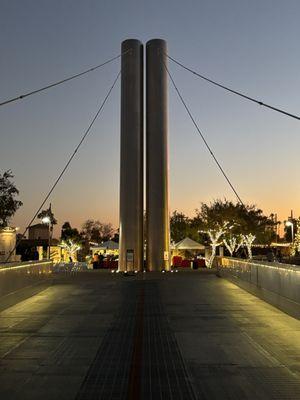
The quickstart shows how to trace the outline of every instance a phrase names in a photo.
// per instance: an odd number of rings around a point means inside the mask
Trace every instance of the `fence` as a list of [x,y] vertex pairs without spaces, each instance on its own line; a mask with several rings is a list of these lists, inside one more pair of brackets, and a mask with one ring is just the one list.
[[0,310],[16,303],[17,300],[20,301],[42,290],[47,286],[51,285],[52,281],[52,261],[31,261],[27,262],[17,262],[0,264]]
[[224,257],[219,260],[219,267],[218,271],[219,275],[228,279],[266,301],[295,317],[300,319],[300,268],[294,265],[266,262],[247,261],[238,259]]

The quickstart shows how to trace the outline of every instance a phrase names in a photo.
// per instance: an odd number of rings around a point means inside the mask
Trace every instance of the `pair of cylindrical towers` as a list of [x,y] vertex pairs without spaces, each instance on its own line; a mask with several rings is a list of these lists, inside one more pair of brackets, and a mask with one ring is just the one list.
[[[144,113],[144,54],[143,45],[139,40],[131,39],[122,42],[121,95],[121,150],[120,173],[120,240],[119,271],[140,271],[146,269],[150,271],[168,270],[170,266],[169,192],[168,185],[168,114],[166,57],[167,50],[165,40],[155,39],[146,42],[146,104]],[[144,215],[144,149],[146,149],[146,215]],[[144,145],[144,114],[146,118],[146,145]],[[144,262],[144,244],[146,244],[146,266]]]

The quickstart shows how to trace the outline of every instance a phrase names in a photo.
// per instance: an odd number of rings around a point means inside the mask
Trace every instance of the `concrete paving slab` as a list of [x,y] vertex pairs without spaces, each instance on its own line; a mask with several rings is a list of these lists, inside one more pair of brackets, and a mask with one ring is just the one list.
[[[300,322],[240,289],[228,282],[211,277],[205,277],[205,279],[193,281],[183,278],[182,283],[189,287],[189,295],[187,299],[183,298],[183,292],[174,298],[172,285],[176,285],[176,282],[162,283],[164,302],[167,312],[170,316],[170,325],[174,329],[182,353],[193,376],[199,393],[205,398],[220,399],[295,399],[300,398],[300,382],[295,367],[296,361],[292,357],[299,354],[300,335],[299,334]],[[182,304],[189,308],[189,313],[184,312]]]
[[292,400],[300,398],[300,322],[230,283],[213,275],[193,273],[163,274],[143,274],[127,278],[114,274],[93,271],[68,277],[55,277],[55,284],[34,296],[0,312],[0,399],[67,399],[164,399],[217,399],[260,400],[287,399]]

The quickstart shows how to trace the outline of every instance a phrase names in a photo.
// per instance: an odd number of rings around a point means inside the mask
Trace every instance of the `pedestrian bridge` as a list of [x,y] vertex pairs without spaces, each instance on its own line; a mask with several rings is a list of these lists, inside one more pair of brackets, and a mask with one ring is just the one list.
[[[246,291],[227,279],[217,277],[214,271],[191,271],[175,273],[150,273],[125,276],[104,271],[67,272],[53,273],[50,263],[9,267],[12,269],[0,273],[0,282],[6,282],[6,291],[1,285],[2,295],[0,302],[0,399],[156,399],[300,399],[300,321]],[[20,282],[18,288],[14,287],[13,280]]]

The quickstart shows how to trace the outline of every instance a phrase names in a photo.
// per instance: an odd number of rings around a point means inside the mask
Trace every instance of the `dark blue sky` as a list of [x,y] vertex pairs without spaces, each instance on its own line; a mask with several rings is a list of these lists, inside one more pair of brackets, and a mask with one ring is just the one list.
[[[2,0],[0,16],[1,75],[1,101],[97,64],[119,53],[121,41],[127,38],[137,38],[143,41],[156,37],[167,39],[170,54],[198,71],[248,94],[295,113],[300,113],[299,47],[300,27],[300,2],[288,0],[166,1],[94,1],[44,0],[26,1]],[[209,85],[171,64],[170,68],[178,85],[205,135],[245,202],[255,203],[267,213],[276,211],[284,220],[292,207],[296,214],[300,214],[299,161],[299,122],[247,102]],[[16,215],[14,224],[24,226],[77,143],[107,91],[120,67],[118,61],[85,77],[0,109],[1,130],[0,153],[0,170],[12,169],[24,205]],[[119,137],[119,84],[105,107],[102,118],[97,121],[90,136],[51,199],[55,211],[60,223],[68,220],[77,227],[87,218],[95,218],[118,225]],[[170,142],[171,210],[178,209],[190,214],[204,201],[225,197],[234,198],[223,178],[217,170],[170,85]]]

